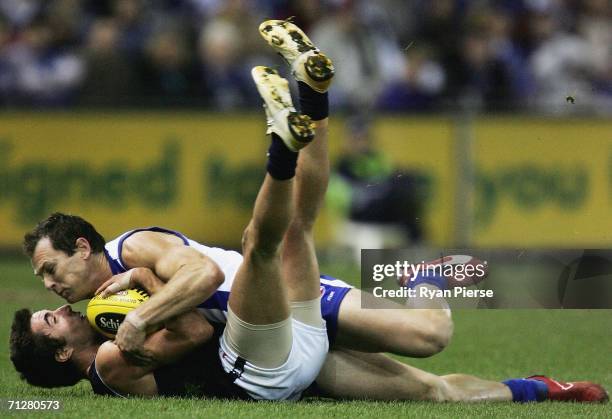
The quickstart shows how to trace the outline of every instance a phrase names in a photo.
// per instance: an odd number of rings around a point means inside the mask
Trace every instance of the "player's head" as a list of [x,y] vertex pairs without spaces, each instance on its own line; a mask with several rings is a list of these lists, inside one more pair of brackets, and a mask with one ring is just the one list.
[[25,233],[23,247],[25,252],[31,260],[35,273],[43,278],[45,287],[59,295],[70,303],[82,300],[91,296],[99,284],[94,284],[89,279],[95,266],[93,255],[103,252],[105,243],[104,239],[89,222],[78,216],[55,213],[40,222],[31,232]]
[[45,387],[54,387],[75,385],[84,376],[74,363],[74,357],[82,350],[96,344],[99,338],[89,324],[86,318],[71,309],[69,305],[65,305],[53,311],[47,310],[38,311],[32,314],[28,309],[19,310],[15,314],[11,330],[10,343],[10,357],[16,369],[27,382],[33,385]]

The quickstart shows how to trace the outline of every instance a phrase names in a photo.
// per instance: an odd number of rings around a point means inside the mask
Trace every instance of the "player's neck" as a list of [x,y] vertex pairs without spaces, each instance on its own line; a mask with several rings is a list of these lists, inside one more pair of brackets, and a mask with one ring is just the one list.
[[91,276],[90,277],[93,282],[96,289],[100,286],[113,275],[110,265],[106,258],[104,253],[100,252],[93,255]]
[[86,377],[88,376],[89,369],[95,359],[98,350],[101,344],[96,342],[86,347],[81,349],[73,355],[72,360],[73,363],[82,374]]

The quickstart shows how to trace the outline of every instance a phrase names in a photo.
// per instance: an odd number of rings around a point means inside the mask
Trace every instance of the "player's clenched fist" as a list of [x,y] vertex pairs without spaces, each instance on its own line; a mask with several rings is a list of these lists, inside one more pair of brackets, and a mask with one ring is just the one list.
[[150,365],[154,360],[150,354],[144,349],[144,344],[146,337],[146,333],[145,329],[133,324],[130,320],[130,315],[134,312],[130,312],[126,317],[119,328],[115,339],[115,343],[123,353],[135,363],[142,366]]

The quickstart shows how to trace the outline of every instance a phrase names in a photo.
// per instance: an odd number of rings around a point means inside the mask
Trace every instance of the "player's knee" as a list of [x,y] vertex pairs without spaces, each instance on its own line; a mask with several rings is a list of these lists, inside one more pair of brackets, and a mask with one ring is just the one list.
[[445,349],[449,344],[452,338],[453,330],[454,326],[451,317],[442,310],[432,310],[427,317],[427,322],[420,329],[418,334],[419,341],[421,342],[420,349],[422,357],[427,357],[435,355]]
[[431,337],[431,341],[433,348],[434,346],[435,353],[439,353],[449,345],[452,338],[453,333],[454,329],[454,325],[450,316],[451,315],[446,314],[445,310],[438,310],[438,315],[436,320],[434,323],[435,330]]
[[308,243],[312,241],[312,226],[305,225],[305,224],[298,220],[293,220],[290,224],[286,232],[284,239],[285,243],[289,243],[290,247],[293,244],[304,244]]
[[437,310],[437,315],[436,320],[432,323],[434,323],[435,330],[431,337],[433,345],[436,351],[435,353],[438,353],[444,349],[449,345],[452,338],[454,329],[454,325],[450,314],[447,314],[446,310]]
[[279,247],[278,243],[274,243],[268,240],[251,224],[244,230],[242,237],[242,250],[243,256],[259,259],[268,259],[274,257],[278,254]]
[[304,217],[294,217],[291,221],[288,229],[288,233],[299,235],[307,235],[312,233],[314,226],[314,219],[308,219]]

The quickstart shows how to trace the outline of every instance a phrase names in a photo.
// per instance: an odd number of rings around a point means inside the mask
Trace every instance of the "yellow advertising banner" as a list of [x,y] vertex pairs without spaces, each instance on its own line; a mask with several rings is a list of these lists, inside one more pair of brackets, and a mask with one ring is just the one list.
[[265,172],[264,166],[266,147],[263,135],[265,128],[263,118],[220,118],[216,116],[147,114],[129,115],[52,114],[43,116],[29,115],[4,116],[0,120],[0,230],[0,246],[13,246],[19,243],[24,232],[52,211],[62,211],[81,215],[92,222],[107,239],[129,229],[141,226],[160,225],[179,230],[210,243],[237,244],[249,217],[255,192]]
[[552,120],[501,118],[476,121],[473,126],[474,142],[473,150],[475,163],[473,244],[485,247],[511,246],[516,247],[610,247],[612,243],[612,121],[582,119]]
[[[91,221],[108,240],[131,228],[156,225],[175,229],[206,243],[237,247],[244,227],[249,219],[254,198],[265,172],[266,141],[264,135],[265,125],[261,115],[164,114],[160,113],[106,114],[102,113],[12,114],[0,115],[0,248],[14,248],[19,246],[24,233],[51,212],[60,211],[78,214]],[[422,222],[425,240],[430,244],[447,247],[456,244],[457,204],[457,185],[465,166],[460,163],[459,137],[471,133],[473,187],[465,193],[466,199],[471,196],[471,240],[473,245],[492,247],[507,246],[601,247],[612,245],[612,219],[609,215],[612,204],[612,122],[593,120],[482,119],[473,121],[467,131],[458,130],[453,118],[388,118],[379,119],[374,126],[375,143],[398,169],[417,172],[427,179],[429,187]],[[324,211],[317,228],[317,243],[322,246],[333,242],[338,219]],[[341,120],[330,126],[330,157],[334,162],[341,151],[345,131]]]
[[[203,242],[234,247],[239,246],[242,231],[248,221],[256,193],[265,173],[265,157],[268,143],[264,135],[265,127],[262,115],[230,116],[199,114],[57,114],[4,114],[0,118],[0,247],[10,248],[19,246],[24,233],[51,212],[62,211],[80,215],[92,222],[108,240],[131,228],[156,225],[175,229]],[[424,120],[388,120],[377,126],[380,145],[398,165],[422,168],[440,183],[442,177],[452,176],[449,124]],[[451,210],[443,195],[433,193],[429,207],[435,221],[427,224],[426,235],[439,242],[451,240],[449,226]],[[329,243],[335,233],[335,219],[323,213],[317,227],[317,241],[321,246]],[[339,153],[343,134],[342,122],[331,126],[331,158]]]

